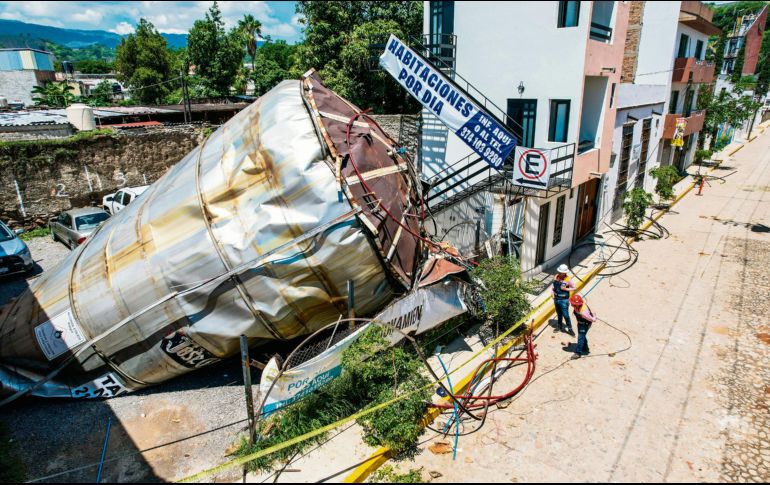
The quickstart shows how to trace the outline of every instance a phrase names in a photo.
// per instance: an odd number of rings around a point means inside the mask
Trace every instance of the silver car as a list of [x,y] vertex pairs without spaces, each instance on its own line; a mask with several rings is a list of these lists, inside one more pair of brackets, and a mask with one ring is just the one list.
[[51,235],[54,241],[61,241],[72,249],[85,242],[88,236],[103,222],[109,218],[109,214],[100,208],[92,207],[88,208],[74,209],[63,212],[57,217],[50,220],[49,224]]

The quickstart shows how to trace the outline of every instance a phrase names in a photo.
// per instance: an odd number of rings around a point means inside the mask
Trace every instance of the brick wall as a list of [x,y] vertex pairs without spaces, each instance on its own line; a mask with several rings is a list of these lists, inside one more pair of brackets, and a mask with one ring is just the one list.
[[625,41],[624,55],[621,72],[621,83],[634,83],[638,60],[638,53],[641,36],[642,23],[645,5],[644,1],[634,0],[630,2],[628,28]]

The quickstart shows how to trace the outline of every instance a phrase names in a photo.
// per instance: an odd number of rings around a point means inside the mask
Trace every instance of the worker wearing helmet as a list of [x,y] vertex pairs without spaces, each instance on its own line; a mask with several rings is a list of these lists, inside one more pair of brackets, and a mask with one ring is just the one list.
[[574,283],[567,280],[567,273],[569,269],[564,263],[557,268],[557,274],[553,282],[552,290],[557,317],[557,327],[554,331],[558,332],[562,330],[562,319],[566,324],[566,330],[570,335],[574,335],[571,322],[569,315],[569,305],[570,291],[575,289]]
[[578,334],[576,351],[572,359],[577,359],[590,353],[587,338],[587,333],[591,325],[596,318],[580,294],[575,294],[570,299],[574,314],[577,321]]

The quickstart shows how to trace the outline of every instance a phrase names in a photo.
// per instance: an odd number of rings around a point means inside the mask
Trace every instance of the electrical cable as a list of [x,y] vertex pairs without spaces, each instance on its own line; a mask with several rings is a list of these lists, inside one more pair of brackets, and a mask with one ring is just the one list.
[[[456,460],[456,455],[459,438],[459,426],[460,424],[458,412],[458,408],[457,404],[453,400],[453,407],[452,407],[456,425],[455,430],[456,428],[453,449],[453,460]],[[455,389],[451,382],[448,369],[441,358],[440,353],[441,348],[439,347],[435,353],[438,360],[441,366],[445,373],[445,377],[448,383],[449,389]],[[449,421],[446,425],[449,426]]]

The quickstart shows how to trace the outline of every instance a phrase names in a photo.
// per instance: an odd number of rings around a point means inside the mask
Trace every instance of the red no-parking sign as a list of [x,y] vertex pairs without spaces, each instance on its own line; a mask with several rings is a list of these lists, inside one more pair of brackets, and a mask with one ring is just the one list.
[[550,162],[548,158],[548,151],[531,148],[521,147],[516,147],[515,152],[515,159],[513,177],[513,184],[529,188],[542,189],[547,189],[550,175]]

